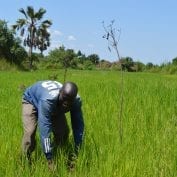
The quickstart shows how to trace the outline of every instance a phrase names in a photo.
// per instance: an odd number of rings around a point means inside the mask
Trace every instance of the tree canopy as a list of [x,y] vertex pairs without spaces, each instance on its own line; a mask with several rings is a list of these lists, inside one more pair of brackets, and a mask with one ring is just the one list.
[[19,38],[15,38],[14,35],[13,31],[8,28],[7,23],[6,21],[2,20],[0,20],[0,56],[1,58],[5,58],[8,62],[16,64],[21,64],[24,59],[26,58],[27,54],[25,50],[20,44],[21,42]]
[[19,11],[24,15],[24,18],[19,18],[13,26],[13,29],[18,31],[19,29],[20,31],[20,35],[25,38],[24,39],[23,41],[24,45],[25,46],[29,47],[29,51],[28,54],[30,61],[30,66],[29,64],[30,69],[32,68],[32,64],[33,62],[32,57],[33,49],[35,49],[37,48],[42,52],[47,49],[47,48],[50,44],[50,35],[48,31],[47,30],[52,24],[53,23],[49,20],[46,20],[42,21],[42,19],[46,11],[45,9],[41,8],[37,11],[36,12],[32,6],[27,6],[26,12],[22,7]]

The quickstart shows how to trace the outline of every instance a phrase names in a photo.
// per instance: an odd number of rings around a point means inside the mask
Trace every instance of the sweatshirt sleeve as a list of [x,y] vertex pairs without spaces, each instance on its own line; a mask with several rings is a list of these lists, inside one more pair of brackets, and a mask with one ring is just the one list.
[[50,135],[52,128],[51,117],[51,107],[50,103],[46,101],[40,100],[38,106],[38,122],[39,126],[40,138],[42,146],[43,151],[45,154],[47,159],[52,159],[52,153],[51,140]]
[[77,152],[82,143],[83,138],[84,126],[84,122],[83,118],[82,109],[81,110],[82,103],[80,97],[77,97],[74,103],[70,112],[71,116],[72,129],[73,131],[75,146],[75,151]]

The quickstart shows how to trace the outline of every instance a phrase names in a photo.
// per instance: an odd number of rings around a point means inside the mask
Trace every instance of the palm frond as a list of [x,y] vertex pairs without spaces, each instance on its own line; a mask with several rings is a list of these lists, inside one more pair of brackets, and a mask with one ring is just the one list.
[[25,30],[26,29],[22,28],[20,34],[22,37],[24,34]]
[[46,10],[42,8],[40,8],[38,12],[35,13],[35,18],[39,20],[42,19],[43,16],[46,12]]
[[22,8],[18,10],[23,14],[24,14],[25,18],[28,19],[28,17],[24,9]]
[[49,26],[53,25],[52,24],[52,21],[50,20],[46,20],[42,21],[42,24]]
[[16,22],[16,23],[20,28],[25,25],[27,21],[24,19],[18,19]]
[[14,24],[16,25],[12,25],[12,29],[15,30],[17,29],[18,25]]
[[27,12],[28,16],[32,19],[34,18],[34,13],[35,15],[34,10],[34,8],[32,6],[28,6],[27,8]]

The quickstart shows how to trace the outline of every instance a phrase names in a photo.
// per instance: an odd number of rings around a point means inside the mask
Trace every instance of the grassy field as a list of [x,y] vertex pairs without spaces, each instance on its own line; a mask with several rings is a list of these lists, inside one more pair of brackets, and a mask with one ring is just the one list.
[[76,169],[71,173],[67,172],[66,164],[67,154],[65,150],[58,150],[55,157],[56,171],[52,173],[48,171],[45,158],[41,150],[39,141],[32,158],[33,163],[30,169],[26,163],[21,157],[21,140],[22,136],[21,107],[22,85],[28,86],[39,80],[48,79],[51,74],[58,74],[58,81],[63,81],[63,71],[8,72],[0,72],[0,131],[0,176],[5,177],[24,177],[28,176],[43,177],[71,176],[80,177],[171,177],[177,177],[177,76],[142,73],[123,73],[123,105],[122,124],[123,130],[122,143],[120,142],[119,133],[119,123],[118,118],[120,111],[121,80],[120,73],[112,71],[69,71],[66,79],[77,83],[79,87],[79,93],[83,101],[83,109],[85,121],[85,140],[78,158]]

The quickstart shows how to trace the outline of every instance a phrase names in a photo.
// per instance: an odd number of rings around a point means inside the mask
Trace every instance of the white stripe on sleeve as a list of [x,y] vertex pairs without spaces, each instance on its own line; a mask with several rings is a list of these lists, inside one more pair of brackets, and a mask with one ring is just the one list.
[[51,152],[50,151],[50,138],[46,138],[44,139],[44,143],[45,153]]

